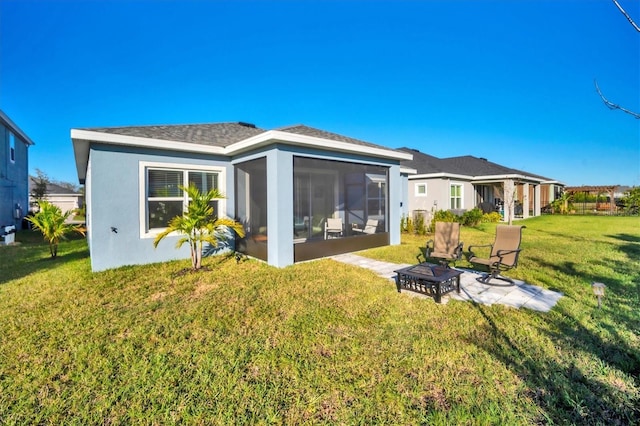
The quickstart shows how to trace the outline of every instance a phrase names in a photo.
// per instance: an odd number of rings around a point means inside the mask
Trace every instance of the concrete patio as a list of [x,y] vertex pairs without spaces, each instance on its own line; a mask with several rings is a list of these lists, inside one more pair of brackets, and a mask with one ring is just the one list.
[[[452,292],[442,297],[442,304],[447,303],[449,299],[465,301],[472,301],[476,303],[485,305],[500,304],[517,308],[525,308],[542,312],[547,312],[552,309],[561,297],[562,293],[552,291],[517,280],[514,285],[487,285],[479,282],[475,279],[481,275],[478,271],[462,268],[456,268],[465,272],[461,276],[461,293]],[[367,258],[353,254],[348,253],[330,257],[334,260],[372,270],[382,277],[395,280],[396,275],[394,271],[412,265],[390,263]],[[425,295],[404,290],[402,294],[408,294],[416,297],[431,298]]]

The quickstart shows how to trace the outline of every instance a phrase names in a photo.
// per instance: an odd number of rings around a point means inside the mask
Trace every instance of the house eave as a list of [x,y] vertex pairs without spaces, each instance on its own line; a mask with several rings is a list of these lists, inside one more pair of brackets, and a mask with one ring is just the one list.
[[413,175],[417,174],[417,170],[412,168],[400,166],[400,173],[402,174]]
[[112,145],[131,146],[187,152],[195,152],[225,155],[225,148],[214,146],[158,139],[99,132],[86,130],[71,129],[71,139],[85,140],[95,142],[99,142]]
[[470,181],[473,184],[501,182],[507,180],[517,180],[540,183],[548,183],[544,179],[520,174],[489,175],[474,176],[442,172],[437,173],[417,174],[409,177],[410,180],[427,179],[433,179],[437,178],[446,179],[457,179]]
[[275,130],[270,130],[263,133],[230,145],[225,148],[225,153],[230,156],[235,155],[264,146],[278,142],[282,142],[290,145],[297,146],[316,148],[337,152],[361,154],[364,153],[376,157],[399,160],[411,160],[413,156],[407,153],[387,149],[355,144],[310,136],[291,133]]
[[437,173],[417,174],[408,178],[411,180],[424,179],[445,178],[449,178],[465,180],[472,180],[473,178],[472,176],[457,174],[442,172]]
[[248,151],[280,142],[290,145],[315,148],[337,152],[356,154],[364,154],[375,157],[396,160],[413,160],[413,154],[387,149],[338,141],[304,135],[295,134],[276,130],[271,130],[232,144],[222,147],[191,143],[130,136],[77,129],[71,129],[71,138],[73,143],[78,176],[80,183],[84,184],[89,157],[89,144],[93,142],[122,146],[132,146],[177,151],[221,155],[230,157]]
[[21,140],[28,146],[35,145],[35,144],[11,119],[0,109],[0,122],[2,122],[11,129],[14,134],[18,135]]
[[542,183],[544,179],[521,174],[505,174],[501,175],[496,175],[476,176],[472,178],[472,183],[494,182],[508,180],[517,180],[533,182]]
[[80,184],[85,184],[89,155],[89,141],[76,139],[72,139],[73,148],[74,154],[76,167],[78,179]]
[[81,184],[85,183],[87,169],[89,157],[89,146],[91,142],[96,142],[110,145],[127,146],[172,150],[176,151],[205,153],[221,155],[225,155],[225,150],[221,147],[212,146],[182,142],[172,141],[115,134],[78,129],[71,129],[71,138],[73,143],[78,177]]

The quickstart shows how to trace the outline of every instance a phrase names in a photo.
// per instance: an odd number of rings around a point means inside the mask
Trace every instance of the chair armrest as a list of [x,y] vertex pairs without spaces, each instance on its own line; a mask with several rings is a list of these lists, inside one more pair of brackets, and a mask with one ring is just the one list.
[[463,255],[463,242],[460,242],[456,248],[455,247],[454,253],[456,254],[456,258],[459,259],[461,259]]
[[495,253],[500,259],[499,263],[503,264],[502,263],[502,260],[504,256],[514,253],[516,253],[516,257],[515,259],[514,266],[517,265],[518,258],[519,252],[523,250],[521,249],[518,249],[514,250],[499,250]]
[[430,256],[430,255],[433,250],[433,246],[434,242],[433,240],[428,240],[425,245],[423,250],[421,247],[420,249],[422,252],[417,255],[416,258],[420,264],[422,262],[421,258],[424,257],[424,261],[425,263]]
[[484,245],[472,245],[467,248],[469,249],[467,249],[470,254],[473,254],[473,248],[491,247],[492,249],[493,245],[491,244],[488,244]]
[[468,251],[472,251],[472,248],[477,247],[491,247],[494,245],[492,244],[488,244],[484,245],[472,245],[468,247]]
[[467,250],[467,260],[471,259],[472,257],[476,257],[476,255],[473,251],[474,248],[489,247],[493,250],[493,244],[475,244],[477,245],[469,246],[469,248]]
[[499,250],[495,253],[498,257],[502,257],[508,254],[515,253],[522,251],[522,249],[517,249],[513,250]]
[[430,240],[428,240],[425,245],[425,252],[427,257],[429,257],[431,252],[433,252],[434,248],[434,240],[432,239]]

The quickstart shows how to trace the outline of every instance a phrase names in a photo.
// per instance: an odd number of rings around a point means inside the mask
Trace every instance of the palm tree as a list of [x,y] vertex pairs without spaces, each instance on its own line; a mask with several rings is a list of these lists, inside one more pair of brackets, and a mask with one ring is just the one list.
[[39,212],[27,218],[28,221],[32,223],[34,227],[41,231],[45,240],[49,243],[51,258],[56,258],[57,254],[59,241],[66,238],[67,234],[74,232],[78,232],[84,235],[86,231],[80,226],[67,223],[67,219],[73,213],[69,211],[63,214],[60,208],[45,200],[38,200]]
[[573,209],[572,203],[573,194],[566,191],[564,191],[561,196],[552,202],[551,205],[553,209],[553,213],[567,214],[571,210]]
[[219,242],[227,239],[226,230],[231,229],[241,237],[245,235],[242,224],[228,218],[215,218],[211,200],[224,198],[223,194],[216,189],[203,194],[196,186],[191,185],[187,187],[180,187],[189,196],[189,202],[187,210],[183,215],[177,216],[170,220],[167,228],[154,239],[154,248],[158,245],[160,241],[170,234],[176,232],[183,235],[176,243],[176,248],[180,248],[185,243],[189,243],[193,271],[201,268],[203,246],[205,242],[217,247]]

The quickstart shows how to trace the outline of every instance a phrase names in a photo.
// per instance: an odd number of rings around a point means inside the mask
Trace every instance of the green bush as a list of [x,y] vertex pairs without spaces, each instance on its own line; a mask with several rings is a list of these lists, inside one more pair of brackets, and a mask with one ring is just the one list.
[[480,224],[481,220],[482,222],[483,215],[482,211],[477,207],[467,211],[462,215],[460,219],[460,223],[464,226],[474,227]]
[[630,214],[637,214],[640,209],[640,186],[636,186],[625,192],[624,196],[620,199],[619,204],[623,209],[625,213]]
[[433,213],[433,217],[429,227],[428,232],[434,232],[435,228],[435,222],[459,222],[461,218],[448,210],[437,210]]
[[604,202],[608,202],[608,195],[598,194],[599,195],[582,192],[578,192],[573,195],[573,201],[577,203]]
[[501,221],[502,217],[500,213],[496,212],[490,212],[492,213],[483,214],[481,222],[485,223],[496,223]]
[[[574,207],[571,196],[564,196],[551,202],[552,214],[566,214],[574,209]],[[566,207],[564,206],[566,201]]]
[[86,204],[83,204],[83,206],[79,208],[75,209],[74,208],[73,214],[74,216],[79,217],[86,217]]
[[458,222],[460,217],[456,215],[452,212],[448,210],[438,210],[434,212],[434,218],[432,218],[436,221],[449,222]]
[[426,231],[425,222],[425,217],[423,213],[418,213],[414,215],[415,230],[416,234],[421,235],[425,235],[427,230]]
[[407,217],[406,222],[406,232],[409,234],[414,234],[414,224],[411,218]]

